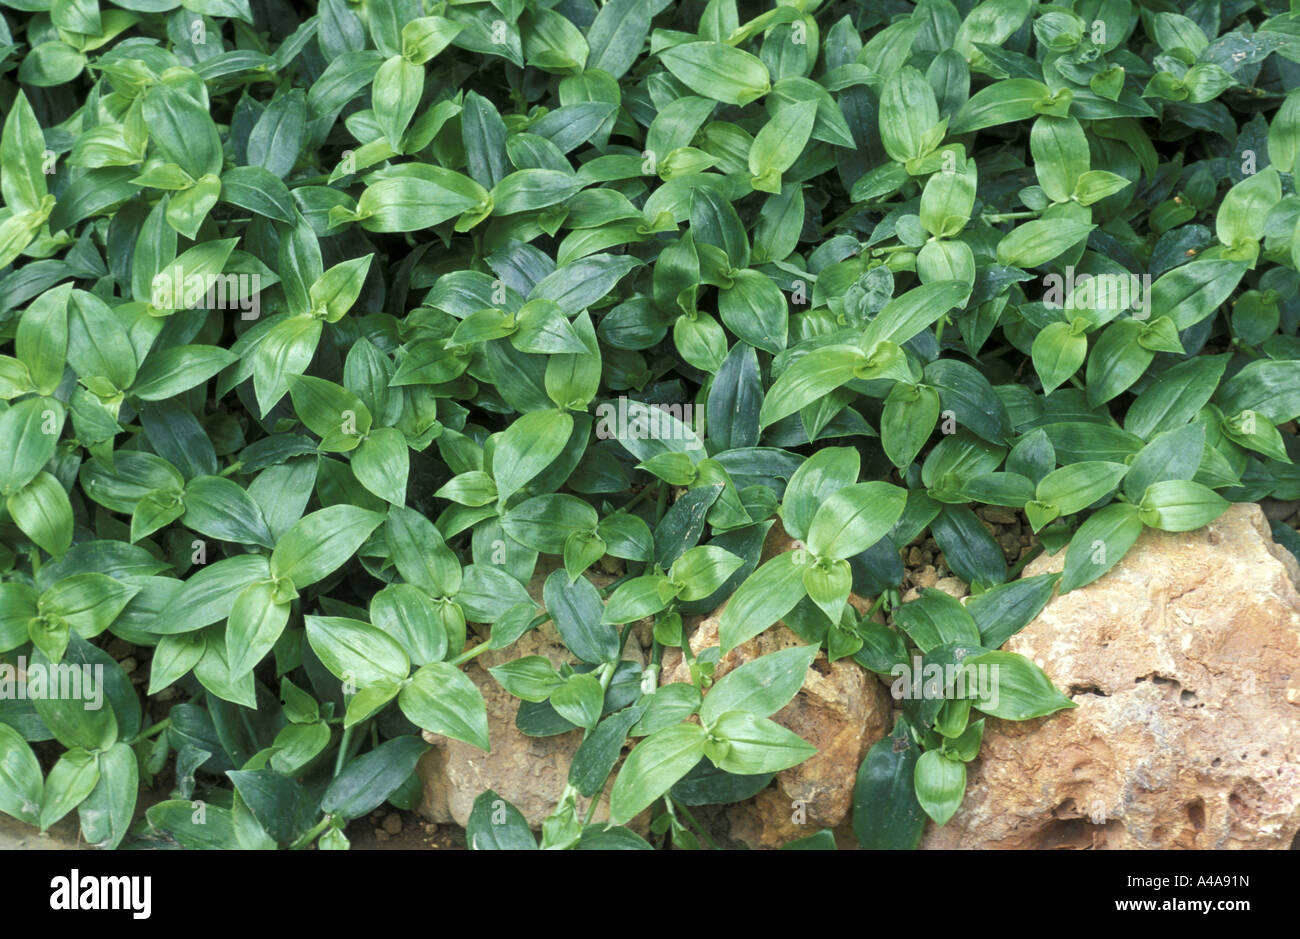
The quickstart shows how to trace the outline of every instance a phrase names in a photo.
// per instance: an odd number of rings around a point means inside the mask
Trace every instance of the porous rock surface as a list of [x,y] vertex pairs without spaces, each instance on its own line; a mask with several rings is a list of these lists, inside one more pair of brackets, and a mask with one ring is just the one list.
[[[1053,599],[1038,617],[1004,646],[1033,659],[1078,707],[1021,724],[989,718],[980,755],[969,767],[968,791],[961,809],[943,829],[928,825],[922,848],[1287,848],[1300,828],[1300,567],[1292,555],[1273,541],[1263,512],[1254,504],[1235,504],[1210,525],[1188,534],[1147,531],[1114,570],[1089,585]],[[1065,552],[1031,562],[1024,576],[1061,570]]]

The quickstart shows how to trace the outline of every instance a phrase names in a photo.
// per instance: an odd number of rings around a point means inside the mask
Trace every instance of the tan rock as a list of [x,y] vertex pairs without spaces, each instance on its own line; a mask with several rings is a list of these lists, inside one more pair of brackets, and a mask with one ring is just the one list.
[[[1300,567],[1288,552],[1273,542],[1262,511],[1255,505],[1239,503],[1200,531],[1179,534],[1148,531],[1112,571],[1092,584],[1052,600],[1038,618],[1010,640],[1005,648],[1032,658],[1079,707],[1022,724],[989,719],[980,756],[970,767],[967,795],[960,810],[943,829],[930,825],[921,845],[927,848],[1287,848],[1300,830]],[[1062,569],[1063,552],[1029,563],[1024,576]]]
[[[730,808],[731,836],[753,847],[776,847],[825,827],[839,826],[848,816],[857,769],[868,748],[887,733],[890,708],[888,692],[873,676],[849,659],[830,664],[822,651],[808,671],[802,691],[772,718],[816,746],[819,752],[798,766],[780,772],[771,786],[753,799]],[[714,679],[760,656],[799,644],[803,641],[780,623],[719,659]],[[699,624],[690,640],[694,654],[718,643],[718,610]],[[678,649],[665,651],[661,684],[689,680],[689,672]],[[802,824],[793,820],[801,813]]]
[[966,597],[969,593],[969,589],[966,583],[955,577],[950,576],[941,578],[934,585],[936,589],[958,599]]
[[935,587],[938,581],[938,576],[936,568],[932,565],[928,565],[918,570],[913,572],[912,579],[914,585],[919,588]]

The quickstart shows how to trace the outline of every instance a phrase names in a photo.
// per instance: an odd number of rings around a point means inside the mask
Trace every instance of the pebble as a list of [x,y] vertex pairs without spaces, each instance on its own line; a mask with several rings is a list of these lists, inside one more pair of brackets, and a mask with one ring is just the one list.
[[375,829],[374,834],[376,842],[386,842],[390,837],[388,833],[382,829]]
[[988,521],[996,524],[1005,525],[1014,525],[1018,523],[1018,518],[1014,510],[1008,507],[996,506],[985,506],[980,509],[980,514]]
[[939,580],[935,585],[935,589],[939,590],[955,598],[961,598],[966,596],[969,592],[966,584],[958,578],[952,577],[946,577]]
[[938,581],[939,577],[936,568],[932,565],[928,565],[912,573],[912,581],[915,586],[922,588],[927,588],[934,587]]
[[400,816],[396,813],[390,813],[384,818],[382,826],[385,832],[392,836],[398,835],[402,830],[402,821]]

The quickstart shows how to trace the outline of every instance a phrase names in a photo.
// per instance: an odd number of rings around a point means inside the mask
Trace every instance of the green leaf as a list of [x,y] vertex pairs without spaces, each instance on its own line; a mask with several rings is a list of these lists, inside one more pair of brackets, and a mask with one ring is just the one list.
[[550,695],[550,703],[559,715],[577,726],[592,730],[600,718],[604,696],[604,690],[600,682],[594,675],[587,673],[578,673],[569,677]]
[[1233,292],[1245,270],[1245,265],[1235,261],[1215,259],[1194,261],[1176,268],[1157,279],[1150,287],[1151,318],[1168,316],[1180,331],[1194,325],[1213,313]]
[[321,811],[348,819],[361,818],[383,804],[412,774],[420,757],[430,748],[418,736],[402,735],[385,741],[377,747],[347,763],[342,772],[335,776],[326,789],[321,801]]
[[63,556],[71,545],[73,533],[73,510],[66,491],[54,476],[42,470],[29,484],[7,496],[6,506],[11,519],[34,543],[56,558]]
[[449,638],[442,621],[428,595],[418,587],[408,583],[389,585],[378,592],[370,599],[370,620],[398,642],[414,665],[418,666],[443,659],[447,653]]
[[883,482],[867,482],[845,487],[826,500],[817,511],[809,527],[807,539],[808,548],[815,556],[831,558],[847,558],[859,554],[881,539],[901,516],[906,502],[906,492],[898,487]]
[[[56,390],[63,377],[67,362],[68,329],[67,310],[72,284],[66,284],[44,292],[27,307],[19,321],[15,341],[16,358],[27,367],[33,389],[40,395],[50,395]],[[11,120],[5,127],[5,134],[18,123],[11,114]],[[0,166],[0,179],[5,171]]]
[[399,706],[408,719],[425,730],[469,743],[486,752],[489,748],[486,708],[482,695],[472,681],[460,670],[444,662],[429,663],[418,669],[399,695]]
[[273,547],[274,540],[261,509],[254,499],[240,486],[227,478],[215,476],[201,476],[190,480],[186,485],[184,493],[184,524],[195,531],[208,536],[239,543]]
[[487,789],[476,798],[466,827],[466,839],[471,850],[537,850],[536,838],[522,813],[509,802],[500,797],[493,789]]
[[226,661],[231,677],[235,678],[251,671],[273,647],[287,625],[291,609],[289,602],[278,602],[275,585],[268,583],[258,583],[245,588],[236,599],[228,620],[226,634]]
[[310,376],[297,375],[289,378],[288,383],[295,410],[305,425],[321,438],[320,450],[344,452],[355,449],[370,430],[373,417],[361,399],[346,389],[332,382]]
[[547,700],[565,682],[548,659],[539,655],[529,655],[487,669],[501,686],[513,696],[525,701],[540,702]]
[[792,609],[804,595],[803,582],[803,566],[796,557],[796,552],[790,551],[778,555],[765,563],[746,579],[732,596],[720,616],[719,635],[723,655],[762,632]]
[[669,579],[677,589],[677,595],[681,600],[689,602],[710,596],[744,563],[742,559],[721,547],[712,545],[691,547],[674,561],[668,573]]
[[62,754],[50,771],[45,781],[40,803],[39,826],[45,832],[91,794],[100,779],[99,756],[80,747],[73,747]]
[[1155,482],[1148,486],[1139,506],[1139,513],[1142,523],[1161,530],[1177,532],[1193,530],[1202,527],[1215,519],[1227,509],[1230,503],[1211,489],[1199,483],[1183,479],[1172,479]]
[[342,681],[363,688],[368,685],[383,681],[401,681],[408,677],[409,659],[397,642],[386,633],[366,623],[345,617],[308,615],[304,617],[308,642],[328,671]]
[[915,784],[915,768],[921,755],[919,747],[911,738],[906,721],[900,718],[891,733],[872,746],[859,768],[854,789],[852,822],[854,833],[861,848],[880,850],[911,850],[917,847],[923,833],[926,815],[917,798]]
[[771,87],[768,69],[760,59],[737,48],[715,41],[700,41],[673,46],[659,53],[660,60],[672,74],[695,93],[726,104],[745,105],[768,93]]
[[380,66],[373,80],[372,95],[374,112],[389,145],[395,151],[400,151],[402,138],[418,106],[423,88],[424,70],[420,64],[415,64],[401,56],[391,56]]
[[[971,695],[973,705],[991,716],[1018,721],[1041,717],[1076,706],[1071,700],[1063,695],[1037,665],[1021,655],[1002,651],[991,651],[967,658],[964,663],[967,668],[989,669],[991,684],[986,692],[983,680],[978,683],[978,693]],[[970,682],[968,689],[977,683]]]
[[1062,594],[1092,582],[1105,573],[1119,561],[1141,534],[1143,525],[1138,516],[1138,508],[1130,503],[1117,503],[1101,508],[1081,525],[1071,540],[1066,556],[1064,571],[1060,586]]
[[891,158],[900,163],[923,156],[937,145],[938,140],[931,142],[932,133],[941,126],[938,107],[933,90],[920,71],[910,66],[904,66],[886,81],[880,95],[880,135],[885,151]]
[[500,437],[493,458],[493,476],[496,482],[499,500],[504,500],[517,491],[553,462],[564,449],[572,432],[574,418],[569,413],[553,410],[532,411],[518,418]]
[[119,742],[98,755],[99,777],[93,789],[79,805],[81,832],[89,844],[102,849],[116,849],[127,835],[137,802],[139,785],[139,762],[135,753],[127,744]]
[[287,578],[300,590],[326,577],[345,563],[384,519],[383,515],[350,505],[342,504],[328,507],[309,514],[293,525],[278,542],[270,557],[271,573],[276,578]]
[[143,116],[149,128],[151,141],[159,148],[167,160],[178,165],[195,180],[209,174],[219,174],[222,167],[222,151],[220,137],[206,105],[199,102],[178,87],[165,84],[154,84],[143,97]]
[[949,759],[936,749],[921,754],[914,771],[914,780],[917,798],[921,806],[937,825],[944,826],[959,807],[964,796],[966,781],[966,768],[962,762]]
[[920,651],[924,654],[939,646],[954,643],[981,644],[981,635],[972,616],[960,602],[944,592],[931,588],[923,588],[919,599],[903,604],[895,609],[893,615],[895,624],[908,634]]
[[708,727],[725,713],[731,711],[743,711],[758,717],[766,717],[777,712],[792,700],[802,686],[819,648],[814,645],[804,645],[782,650],[764,655],[730,671],[714,685],[705,697],[700,713],[701,721]]
[[0,452],[0,494],[8,495],[23,488],[34,479],[54,454],[63,425],[65,411],[59,402],[51,398],[30,397],[0,413],[0,438],[8,442]]
[[752,774],[774,772],[797,765],[816,753],[817,749],[796,734],[773,721],[739,710],[722,713],[709,728],[709,738],[705,746],[705,753],[720,770],[740,774]]
[[667,607],[675,595],[675,587],[663,574],[650,574],[633,578],[620,584],[608,598],[601,622],[607,624],[621,624],[631,622],[654,614]]
[[406,581],[436,596],[452,596],[459,592],[462,581],[461,565],[455,554],[447,547],[440,532],[427,518],[417,511],[400,505],[393,505],[389,509],[384,529],[384,533],[392,558],[399,572]]
[[777,112],[755,136],[747,158],[753,188],[773,193],[781,192],[780,176],[795,164],[809,141],[817,111],[817,102],[809,100],[796,102]]
[[1021,223],[997,243],[997,263],[1025,268],[1037,267],[1056,258],[1085,238],[1096,225],[1067,219],[1040,219]]
[[664,728],[643,739],[629,754],[612,787],[610,802],[610,820],[616,824],[625,824],[665,793],[695,765],[704,754],[707,734],[703,727],[695,724],[681,723]]
[[353,453],[351,460],[351,467],[358,480],[369,491],[384,500],[399,506],[405,504],[409,467],[407,440],[401,431],[390,427],[380,427],[369,433]]
[[832,345],[808,352],[782,373],[769,390],[760,408],[760,425],[765,427],[797,411],[824,396],[854,378],[857,371],[868,358],[859,348],[846,345]]
[[562,571],[555,571],[546,580],[543,589],[543,600],[566,647],[582,661],[597,664],[616,661],[619,654],[618,631],[601,622],[605,607],[594,585],[583,576],[572,580]]
[[16,213],[39,211],[48,192],[44,168],[46,143],[44,135],[26,94],[18,91],[0,137],[0,192],[6,205]]
[[18,731],[8,724],[0,723],[0,811],[29,825],[35,825],[39,823],[43,785],[42,773],[38,761],[27,742]]
[[1031,351],[1032,360],[1043,386],[1043,393],[1049,394],[1072,377],[1087,356],[1088,346],[1086,335],[1076,332],[1072,325],[1064,322],[1053,322],[1043,328],[1034,339]]

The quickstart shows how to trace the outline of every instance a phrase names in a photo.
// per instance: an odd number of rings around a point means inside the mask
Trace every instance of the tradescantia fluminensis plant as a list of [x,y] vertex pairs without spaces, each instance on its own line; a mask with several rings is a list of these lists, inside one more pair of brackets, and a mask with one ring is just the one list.
[[[25,0],[0,4],[0,330],[0,490],[5,506],[0,607],[0,811],[45,829],[76,809],[87,841],[106,846],[163,839],[191,847],[347,847],[344,826],[383,803],[414,807],[422,729],[490,748],[484,698],[461,666],[551,619],[573,662],[518,655],[490,672],[520,704],[516,725],[526,734],[582,733],[566,789],[542,830],[543,847],[646,848],[626,823],[653,806],[652,841],[697,845],[690,806],[744,800],[814,749],[770,718],[796,695],[819,648],[882,676],[926,675],[858,773],[853,827],[865,847],[915,847],[927,815],[942,825],[957,810],[987,716],[1023,721],[1073,706],[1033,663],[998,648],[1051,598],[1101,577],[1148,527],[1184,532],[1212,521],[1230,501],[1300,497],[1295,418],[1300,415],[1300,196],[1300,23],[1282,2],[766,2],[324,0],[309,18],[281,0]],[[1048,552],[1065,551],[1064,573],[1020,579],[973,507],[1020,509]],[[901,604],[902,548],[928,535],[973,595],[966,604],[931,589]],[[477,799],[467,834],[475,848],[538,846],[522,815],[491,790]],[[720,656],[781,621],[803,642],[712,678]],[[103,706],[39,690],[38,679],[98,670]],[[683,622],[723,606],[719,646],[693,650]],[[174,791],[132,829],[138,788],[165,771]],[[111,638],[148,651],[148,685],[136,685],[113,654]],[[692,681],[656,687],[664,649],[680,648]],[[654,619],[648,668],[627,652],[634,623]],[[954,685],[952,666],[984,668],[992,684]],[[777,519],[792,546],[758,563]],[[579,807],[608,791],[613,826]],[[862,617],[849,594],[879,598]]]

